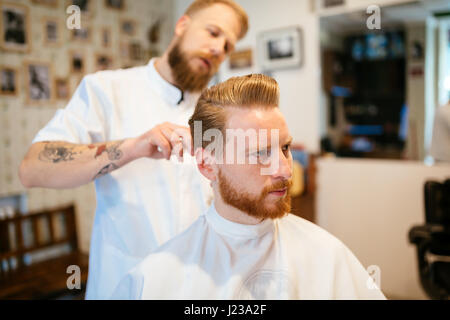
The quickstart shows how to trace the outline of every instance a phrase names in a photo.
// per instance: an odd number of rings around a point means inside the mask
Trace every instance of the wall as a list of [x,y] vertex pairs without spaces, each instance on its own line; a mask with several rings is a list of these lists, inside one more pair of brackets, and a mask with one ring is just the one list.
[[425,181],[430,179],[443,180],[450,177],[450,164],[437,166],[427,166],[419,162],[345,159],[320,159],[317,163],[317,211],[316,215],[318,224],[342,240],[358,257],[364,266],[377,265],[381,268],[381,288],[389,298],[412,299],[422,299],[427,298],[420,286],[417,266],[418,262],[415,247],[408,242],[408,233],[411,226],[423,224],[424,218],[423,186]]
[[[74,91],[82,76],[71,72],[69,54],[72,50],[81,50],[85,53],[86,65],[85,73],[96,72],[95,55],[100,52],[113,56],[112,69],[133,65],[145,64],[148,60],[146,54],[137,62],[121,56],[121,43],[136,41],[140,42],[144,49],[148,48],[147,30],[159,17],[163,18],[160,43],[154,48],[162,50],[167,46],[172,36],[173,20],[172,0],[126,0],[126,9],[121,11],[105,8],[104,1],[91,1],[94,6],[91,16],[83,16],[82,24],[88,24],[92,29],[91,40],[87,43],[79,43],[72,40],[70,30],[66,28],[66,5],[68,1],[57,1],[58,5],[54,8],[43,5],[35,4],[30,0],[17,0],[12,3],[26,5],[29,13],[31,49],[28,53],[18,53],[0,50],[0,64],[16,68],[19,73],[19,95],[15,97],[0,96],[0,197],[26,193],[28,198],[27,207],[31,211],[58,206],[74,202],[77,207],[77,221],[80,233],[79,235],[81,250],[88,251],[91,230],[95,208],[95,196],[93,186],[89,185],[73,190],[50,190],[42,189],[24,190],[17,175],[18,167],[36,133],[51,119],[57,108],[63,108],[68,100],[54,100],[44,105],[34,106],[27,104],[24,62],[30,60],[51,63],[53,68],[53,77],[69,78],[71,92]],[[43,17],[56,18],[60,23],[61,41],[57,46],[45,45],[43,33]],[[135,36],[125,36],[120,33],[119,21],[124,18],[134,19],[138,27]],[[112,30],[111,47],[102,48],[100,29],[107,26]]]

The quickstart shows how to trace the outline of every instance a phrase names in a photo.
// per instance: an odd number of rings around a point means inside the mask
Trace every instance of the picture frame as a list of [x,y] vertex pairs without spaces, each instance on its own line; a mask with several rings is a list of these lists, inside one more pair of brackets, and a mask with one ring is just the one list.
[[134,36],[137,34],[137,30],[138,24],[135,20],[131,19],[121,19],[120,22],[120,33],[123,35],[130,37]]
[[73,5],[79,6],[82,17],[90,17],[94,15],[95,9],[95,3],[99,0],[66,0],[66,7]]
[[96,66],[96,71],[111,70],[113,67],[113,57],[110,55],[102,53],[97,53],[96,56],[95,64]]
[[55,98],[58,100],[68,100],[70,97],[70,86],[69,79],[67,78],[61,78],[57,77],[59,78],[55,78],[55,82],[54,86],[55,90]]
[[71,73],[76,74],[84,74],[86,69],[86,66],[85,57],[84,53],[77,51],[71,51],[70,54],[70,63],[71,63],[70,67]]
[[[165,18],[163,16],[159,16],[154,23],[151,24],[148,28],[147,35],[147,39],[149,43],[151,46],[155,45],[159,43],[161,38],[161,31],[163,22]],[[154,14],[155,17],[158,14]]]
[[126,4],[125,0],[104,0],[105,7],[110,9],[122,11],[125,9],[126,5]]
[[129,46],[129,59],[132,61],[141,61],[143,58],[143,49],[141,43],[137,42],[131,42]]
[[52,17],[47,17],[43,18],[43,26],[44,44],[47,46],[56,46],[60,44],[61,42],[61,36],[62,30],[60,25],[60,21],[56,18]]
[[74,41],[84,43],[89,43],[91,40],[91,29],[90,27],[83,24],[84,26],[80,29],[76,29],[76,28],[71,30],[71,39]]
[[279,69],[292,68],[300,67],[303,63],[303,39],[302,30],[297,26],[290,27],[282,28],[267,31],[260,33],[257,40],[260,64],[262,71],[271,71]]
[[4,50],[25,53],[29,52],[31,48],[31,39],[29,14],[29,10],[26,6],[19,4],[7,2],[0,2],[0,47]]
[[249,49],[237,50],[233,52],[229,55],[229,67],[231,70],[240,69],[251,68],[253,64],[253,52],[251,48],[247,48]]
[[18,69],[7,66],[0,66],[0,95],[3,96],[8,96],[13,97],[18,96],[19,88],[19,80],[18,82],[19,73]]
[[25,85],[27,94],[26,95],[27,104],[34,105],[49,104],[53,102],[53,98],[54,94],[53,89],[53,81],[52,68],[50,63],[38,61],[25,61],[24,65],[25,69]]
[[316,5],[319,10],[322,9],[327,9],[339,7],[342,7],[346,5],[346,1],[344,0],[316,0]]
[[110,27],[103,27],[102,29],[101,27],[100,33],[101,43],[103,48],[109,48],[111,47],[112,37],[112,32]]

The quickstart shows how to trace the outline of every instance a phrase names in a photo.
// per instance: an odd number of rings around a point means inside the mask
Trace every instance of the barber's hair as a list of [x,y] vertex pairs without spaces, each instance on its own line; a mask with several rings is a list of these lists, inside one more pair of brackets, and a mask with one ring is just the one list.
[[240,32],[238,36],[239,40],[243,38],[246,34],[248,30],[248,18],[247,14],[243,8],[239,4],[232,0],[195,0],[187,9],[185,12],[185,15],[192,16],[197,12],[212,5],[220,3],[228,6],[234,10],[237,15],[241,25]]
[[194,148],[196,149],[200,147],[205,148],[210,142],[201,140],[203,145],[195,145],[196,140],[194,134],[194,125],[196,121],[201,121],[202,127],[201,137],[203,137],[205,132],[209,129],[219,129],[224,137],[226,132],[225,128],[228,118],[226,109],[235,108],[277,108],[279,104],[279,86],[275,79],[262,74],[251,74],[244,76],[231,78],[210,88],[203,90],[195,108],[194,112],[189,121],[190,130],[194,141]]

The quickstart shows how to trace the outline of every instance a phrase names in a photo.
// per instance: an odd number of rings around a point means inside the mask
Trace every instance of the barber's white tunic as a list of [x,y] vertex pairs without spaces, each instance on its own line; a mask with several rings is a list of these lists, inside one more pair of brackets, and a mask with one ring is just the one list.
[[[86,298],[91,299],[109,298],[120,279],[152,250],[181,232],[194,222],[198,216],[208,208],[207,201],[212,192],[207,180],[200,175],[191,156],[185,163],[180,163],[172,157],[171,161],[147,159],[139,159],[95,181],[97,205],[91,240],[89,273]],[[136,137],[166,121],[186,126],[195,106],[199,95],[186,93],[183,101],[181,91],[162,79],[154,67],[154,59],[146,66],[123,70],[99,72],[85,77],[66,108],[58,111],[54,117],[44,129],[39,132],[33,142],[46,141],[64,141],[83,144],[118,140],[131,137]]]
[[122,280],[112,296],[113,299],[386,299],[358,260],[343,243],[323,229],[297,216],[289,215],[281,219],[264,221],[256,225],[245,225],[232,222],[221,217],[212,205],[209,210],[184,232],[160,247],[136,267]]

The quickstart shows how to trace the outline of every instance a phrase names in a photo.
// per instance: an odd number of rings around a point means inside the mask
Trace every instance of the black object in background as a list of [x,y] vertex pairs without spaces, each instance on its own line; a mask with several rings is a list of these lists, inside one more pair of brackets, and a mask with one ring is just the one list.
[[424,186],[425,221],[425,225],[417,226],[413,227],[409,233],[409,241],[417,246],[420,281],[423,288],[430,298],[446,300],[450,298],[450,178],[441,183],[436,181],[427,181]]

